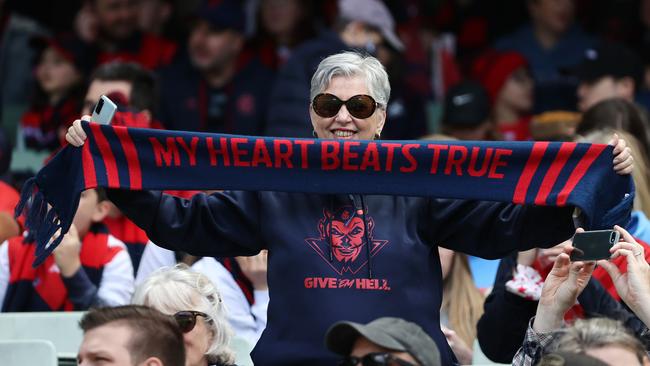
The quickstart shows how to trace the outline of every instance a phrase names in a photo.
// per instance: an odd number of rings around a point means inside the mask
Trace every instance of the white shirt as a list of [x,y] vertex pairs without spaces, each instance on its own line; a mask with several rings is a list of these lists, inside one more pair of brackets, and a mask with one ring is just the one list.
[[[218,290],[224,302],[227,312],[226,316],[237,337],[245,339],[251,346],[256,344],[266,326],[267,316],[267,310],[269,299],[268,291],[254,291],[254,303],[252,307],[230,272],[218,261],[210,257],[204,257],[192,265],[192,269],[207,276],[213,283]],[[176,264],[174,252],[157,246],[149,241],[144,251],[136,277],[136,285],[140,284],[154,271],[159,268]]]

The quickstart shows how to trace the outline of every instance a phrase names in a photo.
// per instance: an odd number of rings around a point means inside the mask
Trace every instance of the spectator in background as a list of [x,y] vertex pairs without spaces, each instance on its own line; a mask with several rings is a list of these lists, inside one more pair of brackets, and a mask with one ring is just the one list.
[[225,366],[234,364],[234,353],[230,348],[230,340],[232,336],[232,331],[226,320],[225,307],[221,296],[214,284],[205,276],[197,272],[190,271],[186,265],[178,265],[172,268],[163,268],[155,272],[140,285],[136,289],[132,303],[150,306],[166,314],[173,315],[181,326],[186,352],[186,366],[207,366],[212,365]]
[[268,90],[273,80],[273,72],[261,63],[259,59],[244,51],[245,16],[241,0],[225,0],[218,2],[205,0],[198,9],[196,22],[191,31],[188,41],[187,52],[180,52],[173,64],[160,71],[161,91],[161,121],[166,128],[177,130],[202,131],[251,135],[260,135],[264,130],[266,118]]
[[[128,127],[159,127],[153,116],[153,112],[156,108],[157,100],[157,84],[153,74],[135,63],[112,62],[99,66],[90,77],[88,89],[85,96],[82,110],[82,114],[90,114],[101,95],[120,95],[122,100],[114,100],[122,107],[126,107],[130,112],[134,112],[139,117],[127,120],[120,118],[120,112],[116,114],[117,119],[112,122],[125,121]],[[148,241],[146,233],[135,225],[122,214],[110,201],[105,201],[109,208],[104,222],[111,234],[125,243],[135,271],[137,273],[141,256]],[[136,126],[130,123],[137,120],[143,122]]]
[[562,75],[560,69],[574,67],[580,63],[584,51],[595,44],[595,40],[583,32],[574,22],[575,0],[526,0],[531,21],[512,34],[497,41],[495,47],[501,50],[510,50],[519,52],[528,60],[535,83],[535,111],[540,112],[557,109],[564,110],[571,110],[575,107],[574,82]]
[[36,89],[32,98],[30,108],[21,118],[21,133],[26,146],[33,149],[54,151],[62,146],[67,128],[66,121],[79,115],[85,79],[93,62],[87,58],[87,46],[73,35],[61,35],[55,38],[35,38],[32,42],[38,53],[38,60],[35,67]]
[[494,134],[493,125],[489,119],[490,113],[490,101],[486,91],[480,84],[472,81],[465,81],[451,87],[445,96],[442,124],[442,132],[447,135],[451,136],[460,140],[491,140]]
[[583,112],[587,110],[599,102],[609,98],[621,98],[630,102],[634,101],[636,93],[642,84],[642,67],[638,57],[635,53],[621,44],[613,43],[603,43],[596,48],[590,48],[585,51],[583,62],[572,72],[579,78],[579,85],[577,90],[578,102],[578,109]]
[[440,355],[435,342],[416,324],[399,318],[383,317],[374,320],[366,324],[361,324],[348,321],[342,321],[335,324],[329,329],[325,337],[326,346],[331,351],[345,357],[339,364],[340,366],[377,365],[424,366],[437,366],[441,365]]
[[245,340],[252,345],[256,343],[266,326],[268,303],[269,299],[267,277],[267,254],[266,250],[255,256],[230,258],[195,257],[179,252],[175,252],[162,248],[151,243],[146,246],[136,278],[136,285],[140,285],[156,270],[162,267],[183,263],[190,266],[192,270],[206,275],[218,289],[228,310],[226,317],[237,336]]
[[139,31],[139,5],[137,0],[89,0],[78,13],[76,24],[77,32],[82,39],[95,47],[96,62],[100,64],[112,61],[135,62],[148,69],[157,68],[170,62],[176,51],[176,45],[169,41],[149,33]]
[[527,61],[524,56],[516,52],[509,52],[489,51],[476,60],[473,69],[474,76],[486,89],[491,102],[491,120],[496,129],[497,138],[509,141],[524,141],[530,139],[530,127],[533,104],[533,80],[530,75]]
[[317,32],[312,2],[297,0],[262,0],[259,4],[257,19],[257,35],[253,41],[255,47],[259,49],[263,61],[275,69],[281,67],[288,59],[294,49],[305,41],[315,37]]
[[[339,13],[333,29],[324,31],[316,39],[306,42],[295,50],[285,65],[280,71],[270,96],[269,120],[266,135],[298,137],[312,137],[313,130],[310,121],[308,108],[310,80],[320,61],[328,56],[345,51],[356,50],[376,56],[388,70],[393,68],[388,65],[399,61],[404,45],[395,32],[395,21],[383,2],[379,0],[338,0]],[[382,137],[403,139],[418,138],[427,132],[423,98],[417,95],[408,95],[409,91],[401,84],[403,81],[389,71],[392,94],[387,106],[387,118],[390,122],[385,133]]]
[[438,247],[441,265],[443,284],[443,299],[440,312],[442,329],[452,350],[461,364],[472,364],[474,342],[476,338],[476,325],[483,312],[484,297],[476,287],[473,282],[467,255],[446,248]]
[[127,305],[123,306],[92,309],[83,316],[79,324],[84,334],[77,356],[77,362],[79,366],[111,365],[128,366],[185,366],[185,352],[182,335],[178,325],[173,318],[166,316],[154,309],[142,306]]
[[109,207],[105,192],[102,188],[83,191],[70,230],[64,237],[60,245],[40,266],[33,268],[31,264],[34,258],[36,245],[27,235],[12,238],[0,246],[0,300],[3,312],[18,311],[59,311],[86,310],[92,306],[113,306],[127,304],[133,292],[134,286],[133,268],[124,244],[107,232],[106,227],[100,223],[107,215]]

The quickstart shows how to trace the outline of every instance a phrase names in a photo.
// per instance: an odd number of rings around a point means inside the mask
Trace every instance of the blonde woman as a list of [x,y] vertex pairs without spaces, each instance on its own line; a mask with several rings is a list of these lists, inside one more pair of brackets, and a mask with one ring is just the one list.
[[484,297],[474,284],[467,255],[444,248],[438,247],[440,258],[443,281],[443,296],[441,310],[441,317],[442,329],[451,348],[461,364],[472,364],[472,347],[476,338],[476,325],[483,312]]
[[167,314],[174,316],[184,334],[184,342],[186,350],[186,366],[220,366],[233,365],[235,361],[235,355],[229,345],[232,335],[232,331],[226,319],[222,298],[214,285],[205,275],[191,271],[185,264],[180,264],[173,267],[165,267],[156,271],[136,288],[132,303],[136,304],[147,305]]

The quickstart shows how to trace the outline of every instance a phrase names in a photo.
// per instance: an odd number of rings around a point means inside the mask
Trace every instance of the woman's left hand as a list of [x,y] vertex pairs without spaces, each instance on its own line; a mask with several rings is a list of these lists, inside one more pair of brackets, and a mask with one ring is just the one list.
[[638,317],[648,326],[650,326],[650,266],[645,257],[645,251],[643,245],[639,244],[629,232],[619,226],[615,226],[615,230],[619,231],[621,235],[621,241],[613,246],[610,250],[613,254],[611,259],[622,256],[626,258],[627,269],[626,273],[622,273],[616,265],[606,260],[602,260],[597,262],[608,272],[618,293],[623,300]]
[[613,152],[614,157],[613,162],[615,172],[620,175],[628,175],[632,173],[634,166],[634,159],[631,153],[631,151],[624,139],[619,138],[617,134],[615,134],[608,144],[614,147]]

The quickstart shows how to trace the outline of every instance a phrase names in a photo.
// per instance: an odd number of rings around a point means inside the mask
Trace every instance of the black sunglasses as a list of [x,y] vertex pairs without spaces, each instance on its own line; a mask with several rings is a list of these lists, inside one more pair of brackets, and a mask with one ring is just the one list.
[[337,366],[355,366],[359,365],[366,366],[387,366],[391,365],[406,366],[415,366],[414,364],[398,358],[388,353],[369,353],[362,357],[349,356],[339,362]]
[[357,95],[353,96],[344,102],[336,96],[328,93],[322,93],[315,96],[312,102],[312,107],[316,114],[325,118],[330,118],[335,116],[339,111],[342,105],[345,105],[349,113],[355,118],[364,119],[370,117],[375,111],[378,105],[378,104],[370,95]]
[[210,319],[208,315],[202,312],[196,311],[179,311],[173,315],[173,316],[177,323],[180,329],[183,333],[187,333],[191,331],[195,328],[196,322],[196,317],[199,316],[203,317],[207,320]]

